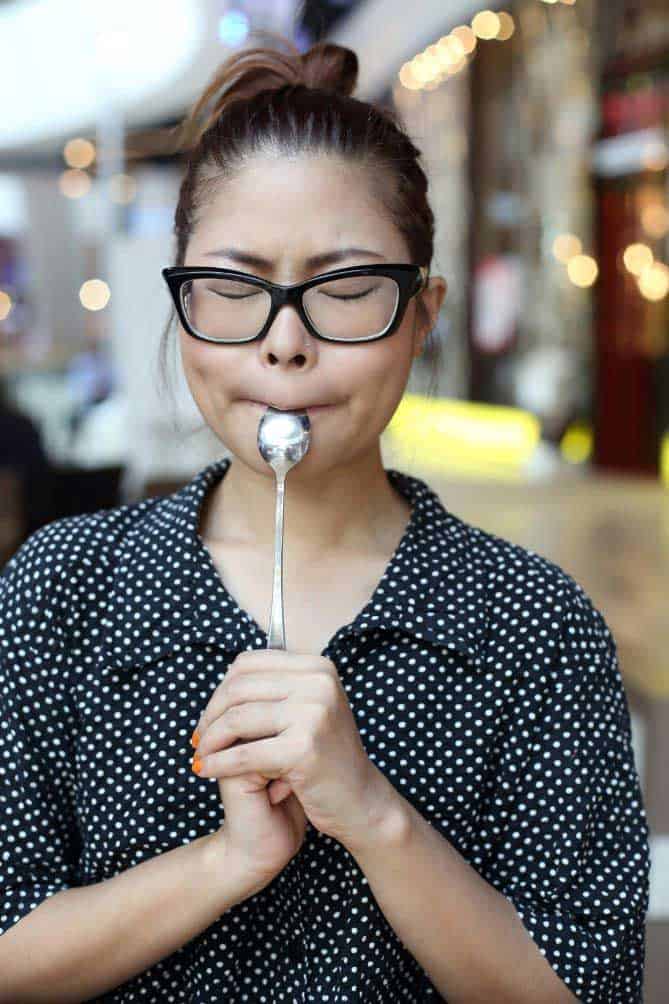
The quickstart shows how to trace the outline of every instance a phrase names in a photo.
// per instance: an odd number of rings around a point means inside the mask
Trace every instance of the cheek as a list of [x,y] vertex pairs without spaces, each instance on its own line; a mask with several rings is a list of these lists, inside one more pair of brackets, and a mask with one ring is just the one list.
[[211,347],[204,343],[193,338],[182,332],[180,342],[182,362],[185,373],[190,382],[191,377],[198,382],[203,382],[211,368],[212,363],[211,356]]
[[209,345],[184,334],[181,340],[181,359],[185,378],[192,393],[199,405],[206,400],[213,400],[225,394],[230,373],[236,370],[231,366],[229,357],[224,355],[227,349]]
[[[354,394],[358,423],[375,436],[381,433],[391,420],[405,391],[410,365],[405,352],[397,350],[397,346],[389,347],[372,354],[371,349],[365,352],[366,358],[360,360],[357,368],[350,364],[350,372],[356,371],[355,389]],[[381,350],[380,344],[375,347]]]
[[369,397],[371,392],[383,401],[390,401],[403,392],[410,367],[410,359],[408,351],[400,340],[393,344],[393,336],[365,350],[365,357],[361,359],[358,369],[360,380],[360,386],[366,390]]
[[202,366],[200,360],[200,356],[199,343],[189,336],[180,327],[179,332],[179,342],[181,365],[184,376],[191,390],[194,391],[194,385],[200,382]]

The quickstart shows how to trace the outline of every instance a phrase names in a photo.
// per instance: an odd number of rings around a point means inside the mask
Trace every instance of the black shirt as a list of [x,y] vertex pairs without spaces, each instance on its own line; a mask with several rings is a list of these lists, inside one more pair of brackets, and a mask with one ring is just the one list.
[[[436,493],[419,478],[389,469],[389,483],[412,504],[410,522],[375,591],[353,622],[340,627],[323,652],[338,668],[368,754],[401,794],[514,906],[539,950],[580,1001],[641,1002],[649,885],[649,833],[631,742],[630,716],[611,631],[578,583],[548,559],[467,523],[445,509]],[[175,494],[56,520],[35,531],[3,569],[0,584],[0,934],[49,896],[69,886],[96,883],[218,828],[224,820],[217,785],[192,773],[190,734],[229,664],[241,650],[267,647],[267,635],[226,589],[197,531],[203,500],[229,469],[229,458],[212,463]],[[418,1002],[443,1000],[381,912],[361,869],[345,847],[308,824],[304,844],[280,874],[260,892],[227,910],[216,922],[171,955],[98,1000],[150,1004],[173,1002]]]

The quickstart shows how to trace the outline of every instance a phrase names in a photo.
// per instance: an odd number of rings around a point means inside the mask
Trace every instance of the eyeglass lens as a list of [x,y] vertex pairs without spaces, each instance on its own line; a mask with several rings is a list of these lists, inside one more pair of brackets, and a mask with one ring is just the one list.
[[[393,320],[399,298],[399,287],[392,277],[376,275],[361,275],[334,279],[307,289],[303,296],[304,309],[317,331],[325,337],[340,340],[372,338],[383,333]],[[227,342],[246,340],[259,334],[267,320],[271,305],[270,292],[239,278],[199,277],[185,282],[182,288],[183,305],[189,322],[195,331],[209,338]]]

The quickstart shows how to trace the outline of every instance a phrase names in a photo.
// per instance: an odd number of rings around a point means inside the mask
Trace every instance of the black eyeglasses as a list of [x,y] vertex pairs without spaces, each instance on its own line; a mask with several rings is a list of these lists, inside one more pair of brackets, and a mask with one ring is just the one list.
[[282,285],[236,270],[195,266],[170,267],[161,270],[184,329],[194,338],[220,344],[242,344],[262,339],[268,332],[280,308],[286,303],[294,306],[307,330],[315,337],[327,341],[352,343],[372,341],[391,336],[401,323],[410,299],[422,289],[427,279],[428,266],[383,263],[338,269],[317,275],[301,283]]

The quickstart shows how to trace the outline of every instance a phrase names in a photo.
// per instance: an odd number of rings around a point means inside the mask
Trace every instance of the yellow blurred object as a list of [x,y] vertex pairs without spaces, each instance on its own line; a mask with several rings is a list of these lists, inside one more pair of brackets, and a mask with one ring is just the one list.
[[393,457],[392,462],[410,468],[417,464],[440,474],[501,480],[522,480],[526,478],[525,468],[540,440],[540,422],[533,414],[514,407],[439,398],[435,399],[424,395],[406,393],[402,399],[385,433]]
[[589,459],[592,453],[593,445],[593,434],[591,426],[581,423],[572,423],[565,431],[560,442],[560,452],[565,461],[569,463],[581,463]]

